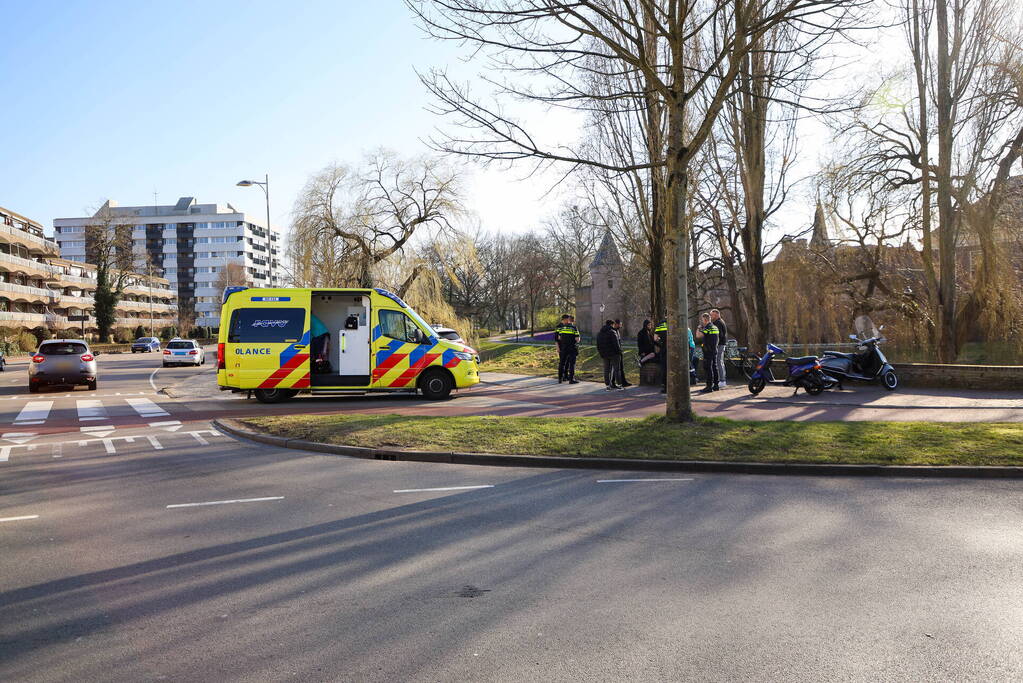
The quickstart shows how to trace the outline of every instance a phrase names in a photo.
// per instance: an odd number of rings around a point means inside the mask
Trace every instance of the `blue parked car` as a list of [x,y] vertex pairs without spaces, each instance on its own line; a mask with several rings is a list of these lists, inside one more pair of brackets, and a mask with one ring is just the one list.
[[158,352],[162,349],[159,340],[154,337],[143,337],[134,341],[131,346],[132,353],[146,352],[146,353],[155,351]]

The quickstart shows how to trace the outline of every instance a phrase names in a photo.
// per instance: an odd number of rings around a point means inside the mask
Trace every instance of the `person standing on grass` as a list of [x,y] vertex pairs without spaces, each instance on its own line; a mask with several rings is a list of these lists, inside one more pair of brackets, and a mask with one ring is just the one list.
[[[619,356],[619,371],[618,375],[622,388],[632,386],[632,383],[628,382],[625,375],[624,358],[624,352],[623,349]],[[621,341],[621,336],[622,322],[619,318],[614,321],[613,329],[618,337],[619,348],[622,348]]]
[[724,387],[727,385],[726,379],[724,354],[727,341],[727,327],[725,322],[721,316],[720,310],[715,308],[710,311],[711,320],[719,332],[719,339],[716,362],[718,367],[719,381],[719,386]]
[[719,390],[719,383],[717,361],[717,351],[719,336],[718,330],[711,320],[710,313],[703,313],[701,317],[702,322],[696,336],[702,345],[704,361],[704,368],[706,385],[701,393],[706,393]]
[[578,383],[574,376],[576,359],[578,354],[578,342],[580,338],[580,334],[571,315],[566,314],[561,317],[561,322],[555,330],[554,338],[558,349],[559,356],[558,383],[566,381],[572,384]]
[[604,361],[604,379],[607,391],[623,389],[619,375],[620,360],[622,352],[619,336],[614,329],[614,321],[608,319],[597,335],[596,340],[597,351]]

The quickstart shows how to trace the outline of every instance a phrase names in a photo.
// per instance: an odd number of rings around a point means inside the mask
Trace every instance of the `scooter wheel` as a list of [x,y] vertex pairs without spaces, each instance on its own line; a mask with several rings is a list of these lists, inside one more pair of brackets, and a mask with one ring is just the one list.
[[886,389],[893,392],[898,386],[898,379],[896,373],[890,370],[882,375],[882,381]]
[[751,379],[748,385],[748,389],[752,395],[756,395],[762,392],[766,385],[766,380],[760,376],[755,378]]
[[817,384],[805,387],[805,390],[809,395],[814,396],[820,395],[824,390],[826,388],[822,385],[815,385]]

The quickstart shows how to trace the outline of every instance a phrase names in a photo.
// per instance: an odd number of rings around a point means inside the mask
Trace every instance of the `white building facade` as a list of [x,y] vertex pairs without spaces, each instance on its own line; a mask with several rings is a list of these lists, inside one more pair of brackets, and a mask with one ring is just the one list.
[[[183,197],[173,205],[124,206],[110,200],[96,213],[112,214],[120,225],[132,225],[133,251],[138,261],[143,262],[148,258],[154,269],[158,269],[177,293],[179,309],[186,315],[194,310],[195,325],[219,327],[219,303],[222,293],[217,285],[223,271],[232,263],[243,267],[248,284],[257,287],[280,286],[283,282],[279,259],[281,241],[280,234],[262,225],[259,220],[238,211],[229,204],[199,204],[193,197]],[[59,218],[54,220],[55,237],[64,259],[86,262],[85,226],[97,220],[93,217]]]

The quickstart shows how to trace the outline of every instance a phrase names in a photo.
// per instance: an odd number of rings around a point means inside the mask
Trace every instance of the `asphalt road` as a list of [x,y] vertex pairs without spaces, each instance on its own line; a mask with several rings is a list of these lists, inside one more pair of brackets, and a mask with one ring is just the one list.
[[[102,359],[100,391],[16,396],[25,370],[13,365],[0,378],[0,425],[10,446],[0,472],[0,681],[147,680],[380,680],[1020,680],[1023,671],[1023,512],[1018,481],[840,479],[537,470],[368,461],[282,450],[232,439],[209,428],[207,408],[154,393],[149,381],[154,357],[108,357]],[[41,424],[14,426],[29,400],[54,401]],[[191,384],[201,368],[159,370],[153,383],[177,378]],[[225,411],[263,408],[224,396]],[[91,410],[79,411],[78,400],[100,400],[105,416]],[[20,445],[10,440],[13,432],[35,433]],[[393,409],[418,403],[391,399]]]

